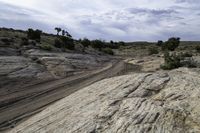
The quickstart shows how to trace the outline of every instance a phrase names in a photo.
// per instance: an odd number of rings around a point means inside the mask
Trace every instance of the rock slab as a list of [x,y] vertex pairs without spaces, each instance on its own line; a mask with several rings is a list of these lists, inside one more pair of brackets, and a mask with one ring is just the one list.
[[44,132],[55,133],[131,133],[193,133],[200,132],[200,75],[196,72],[185,68],[182,68],[165,73],[166,72],[146,73],[140,73],[112,78],[103,80],[85,88],[63,99],[52,105],[40,113],[36,115],[9,131],[11,133],[42,133]]

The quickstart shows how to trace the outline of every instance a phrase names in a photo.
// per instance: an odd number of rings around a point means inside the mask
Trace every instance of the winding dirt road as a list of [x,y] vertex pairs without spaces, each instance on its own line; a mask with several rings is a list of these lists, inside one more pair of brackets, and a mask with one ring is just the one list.
[[77,76],[77,75],[72,77],[45,83],[35,85],[28,88],[23,89],[18,92],[12,93],[8,95],[1,97],[0,102],[0,131],[2,131],[13,127],[18,123],[34,114],[39,112],[52,103],[75,92],[76,91],[89,85],[102,79],[107,78],[118,75],[122,73],[124,73],[127,68],[126,64],[123,61],[115,60],[107,66],[99,70],[93,71],[89,73],[84,74]]

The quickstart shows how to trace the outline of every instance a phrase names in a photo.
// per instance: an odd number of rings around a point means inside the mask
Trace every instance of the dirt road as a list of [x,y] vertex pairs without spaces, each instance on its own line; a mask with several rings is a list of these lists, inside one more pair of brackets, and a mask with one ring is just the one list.
[[71,94],[76,91],[89,85],[102,79],[118,75],[119,74],[124,72],[126,68],[126,64],[122,61],[115,60],[107,66],[99,70],[93,71],[92,72],[69,78],[54,81],[36,85],[30,87],[8,95],[1,97],[0,102],[0,131],[1,131],[14,127],[16,124],[32,115],[42,110],[50,104]]

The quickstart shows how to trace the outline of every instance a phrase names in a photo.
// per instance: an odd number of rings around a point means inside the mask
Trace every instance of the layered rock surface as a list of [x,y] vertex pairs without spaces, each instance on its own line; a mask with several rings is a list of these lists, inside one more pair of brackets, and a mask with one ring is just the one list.
[[14,133],[19,132],[28,133],[32,132],[36,133],[43,132],[51,132],[58,133],[62,132],[71,133],[93,133],[97,132],[114,133],[141,133],[145,132],[160,133],[185,133],[200,132],[200,106],[199,108],[200,100],[200,77],[198,72],[184,68],[180,68],[169,72],[143,73],[132,74],[103,80],[81,90],[57,102],[38,114],[29,119],[8,132]]
[[95,70],[104,66],[102,64],[106,65],[105,64],[109,61],[109,57],[99,56],[95,55],[72,53],[68,53],[60,52],[60,53],[44,51],[36,49],[29,49],[31,50],[26,50],[21,53],[21,55],[16,51],[8,51],[7,49],[7,53],[3,52],[1,54],[1,49],[0,52],[0,78],[1,82],[0,83],[0,87],[2,92],[1,95],[9,93],[19,89],[22,88],[43,82],[63,78],[77,74],[88,72],[92,70]]
[[127,59],[126,62],[128,62],[128,63],[136,65],[141,66],[141,71],[146,72],[154,72],[158,70],[160,70],[160,65],[164,63],[164,58],[156,55],[154,55],[150,56],[140,57]]

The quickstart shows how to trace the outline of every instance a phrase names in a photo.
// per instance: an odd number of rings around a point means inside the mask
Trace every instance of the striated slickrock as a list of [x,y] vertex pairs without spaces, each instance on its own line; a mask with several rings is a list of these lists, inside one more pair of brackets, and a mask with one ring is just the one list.
[[126,62],[128,62],[128,63],[141,66],[141,71],[146,72],[154,72],[158,70],[160,70],[160,65],[164,63],[164,58],[160,56],[156,55],[154,55],[150,56],[140,57],[127,59]]
[[103,80],[81,90],[65,98],[50,106],[38,114],[17,126],[9,131],[11,133],[42,133],[46,132],[53,133],[97,133],[101,132],[108,133],[148,133],[146,132],[155,133],[195,133],[200,132],[200,77],[198,72],[185,68],[181,68],[168,72],[144,73],[138,73],[130,75],[121,76]]
[[43,82],[49,81],[57,79],[60,79],[74,75],[85,72],[98,69],[102,67],[102,64],[107,64],[110,58],[102,56],[76,53],[52,52],[35,49],[26,50],[21,53],[23,55],[18,55],[19,53],[15,50],[7,48],[5,50],[1,48],[0,53],[0,85],[1,91],[0,89],[1,95],[8,94],[11,92],[18,91],[22,88]]

